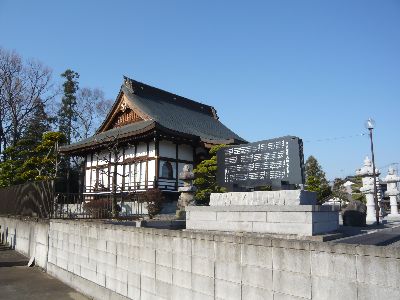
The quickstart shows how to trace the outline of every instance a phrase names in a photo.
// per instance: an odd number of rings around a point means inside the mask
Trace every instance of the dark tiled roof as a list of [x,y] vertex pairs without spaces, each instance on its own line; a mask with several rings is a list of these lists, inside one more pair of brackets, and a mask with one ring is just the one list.
[[151,120],[146,121],[141,121],[117,128],[116,128],[100,133],[88,138],[72,144],[60,147],[59,152],[69,152],[80,149],[84,148],[88,148],[95,145],[105,143],[108,141],[110,141],[116,137],[123,139],[148,130],[155,126],[155,122]]
[[215,110],[211,107],[200,103],[189,100],[197,105],[195,106],[183,105],[183,101],[161,98],[160,95],[143,95],[139,92],[134,93],[126,86],[122,86],[122,90],[134,106],[138,107],[142,111],[163,127],[176,131],[200,137],[201,139],[216,140],[225,140],[232,139],[245,142],[245,140],[236,134],[224,125],[217,119]]
[[[61,152],[68,152],[93,145],[106,137],[118,135],[119,137],[123,137],[133,136],[141,132],[150,125],[180,133],[199,137],[202,141],[226,141],[230,140],[236,143],[245,143],[246,141],[228,128],[219,121],[215,110],[213,107],[161,90],[125,77],[124,83],[121,88],[121,93],[125,94],[132,107],[136,108],[151,119],[148,121],[142,121],[96,134],[92,137],[70,145],[59,148]],[[106,124],[105,121],[100,127],[99,131],[103,131]],[[116,102],[106,119],[111,118],[111,112],[117,104]]]

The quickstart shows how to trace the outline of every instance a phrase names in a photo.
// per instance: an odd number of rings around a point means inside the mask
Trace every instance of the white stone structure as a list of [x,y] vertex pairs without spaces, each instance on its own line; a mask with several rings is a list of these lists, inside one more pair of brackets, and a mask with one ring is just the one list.
[[[364,166],[356,171],[356,175],[362,177],[362,182],[363,186],[360,190],[366,197],[367,205],[367,211],[366,222],[370,224],[376,222],[375,206],[374,195],[374,187],[373,168],[371,162],[367,156],[364,161]],[[379,186],[379,181],[378,177],[380,173],[378,169],[375,169],[375,172],[377,180],[377,191]],[[377,194],[378,200],[378,206],[381,207],[380,198]],[[380,214],[382,217],[382,210]]]
[[184,185],[177,190],[181,193],[180,194],[177,205],[179,210],[184,211],[186,206],[195,204],[194,203],[194,193],[195,193],[197,189],[193,184],[194,174],[190,165],[185,165],[179,175],[179,179],[183,181]]
[[388,171],[388,175],[385,177],[383,181],[388,184],[387,185],[387,190],[384,195],[390,197],[390,203],[391,211],[389,215],[387,216],[390,218],[396,218],[400,219],[400,217],[398,209],[397,197],[400,193],[397,187],[397,183],[400,182],[400,178],[392,167],[390,167]]
[[190,206],[186,208],[186,228],[196,230],[210,230],[244,232],[283,234],[291,234],[295,235],[308,236],[335,231],[338,227],[339,217],[337,208],[332,206],[324,206],[316,205],[316,193],[302,190],[283,190],[277,191],[238,192],[224,193],[217,193],[211,194],[210,201],[210,206]]

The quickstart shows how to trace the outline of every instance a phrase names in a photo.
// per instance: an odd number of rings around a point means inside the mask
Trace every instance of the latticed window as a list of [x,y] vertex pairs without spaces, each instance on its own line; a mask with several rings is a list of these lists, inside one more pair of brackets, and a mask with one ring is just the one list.
[[161,177],[171,179],[173,178],[173,168],[171,163],[169,162],[164,162],[162,166],[161,173]]

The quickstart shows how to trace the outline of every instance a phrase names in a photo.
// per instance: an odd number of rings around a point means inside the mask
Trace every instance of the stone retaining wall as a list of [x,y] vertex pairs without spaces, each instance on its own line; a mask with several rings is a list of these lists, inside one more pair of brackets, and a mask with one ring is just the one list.
[[337,209],[331,206],[307,205],[262,205],[252,206],[244,205],[240,206],[233,205],[229,206],[190,206],[186,207],[186,228],[196,230],[230,231],[237,232],[271,233],[280,234],[296,234],[302,236],[309,236],[336,231],[339,225],[339,215]]
[[[49,229],[48,261],[47,268],[48,272],[81,291],[97,299],[124,299],[128,297],[134,299],[275,299],[400,299],[400,248],[390,247],[365,246],[324,242],[316,242],[279,239],[251,236],[239,236],[207,232],[194,232],[131,227],[93,222],[52,220]],[[0,219],[3,230],[4,219]],[[17,237],[20,232],[17,226]]]

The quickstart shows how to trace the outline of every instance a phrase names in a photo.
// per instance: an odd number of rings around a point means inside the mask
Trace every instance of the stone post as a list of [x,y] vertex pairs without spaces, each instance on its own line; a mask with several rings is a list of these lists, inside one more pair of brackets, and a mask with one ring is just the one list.
[[[366,219],[367,223],[371,224],[376,222],[375,208],[374,197],[374,183],[372,163],[367,156],[364,161],[364,166],[360,169],[356,171],[356,175],[362,177],[362,182],[363,186],[359,190],[365,195],[367,203],[366,202],[367,210],[367,214]],[[380,175],[379,170],[375,170],[377,178]],[[380,201],[379,197],[377,201]],[[379,182],[377,179],[377,184]]]
[[183,181],[184,182],[184,186],[183,187],[179,187],[178,190],[180,194],[177,205],[178,210],[177,211],[177,217],[180,218],[185,218],[185,207],[188,206],[194,205],[194,196],[195,192],[197,189],[193,184],[194,174],[191,170],[191,166],[189,165],[184,165],[182,172],[179,173],[179,179]]
[[390,214],[387,216],[390,218],[399,218],[400,220],[400,214],[399,216],[398,208],[397,197],[400,193],[397,187],[397,183],[400,182],[400,177],[398,176],[397,175],[395,170],[391,167],[390,167],[388,171],[388,175],[384,178],[384,182],[387,183],[387,191],[385,192],[385,196],[389,196],[390,200],[390,204],[391,210]]

